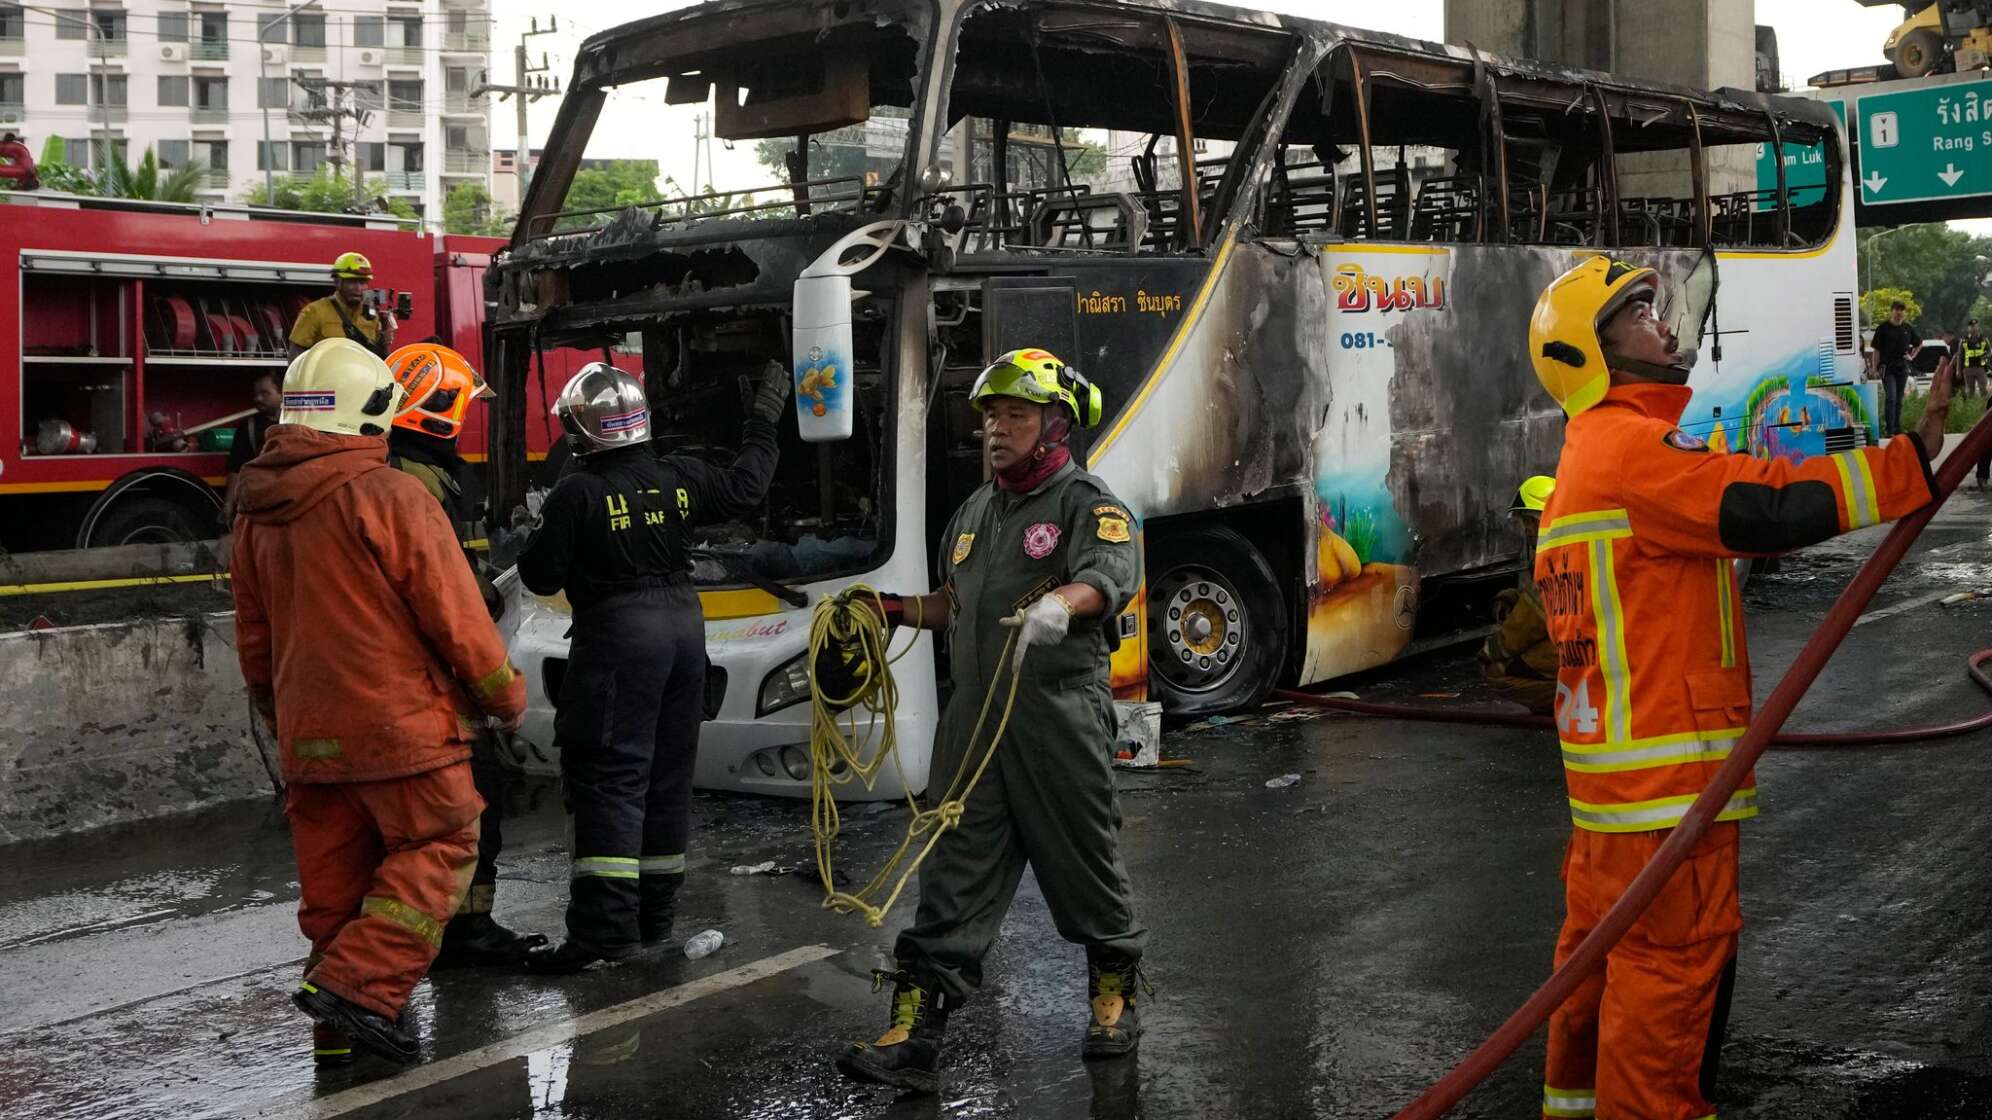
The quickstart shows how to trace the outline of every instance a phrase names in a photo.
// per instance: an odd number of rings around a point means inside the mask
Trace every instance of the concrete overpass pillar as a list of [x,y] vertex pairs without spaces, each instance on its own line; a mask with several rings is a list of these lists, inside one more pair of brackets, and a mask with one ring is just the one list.
[[[1445,35],[1450,44],[1471,44],[1489,54],[1539,59],[1623,76],[1706,89],[1721,87],[1753,88],[1755,80],[1754,0],[1446,0]],[[1621,168],[1621,189],[1628,194],[1678,193],[1677,172],[1666,169],[1666,156],[1627,158]],[[1711,162],[1711,190],[1745,190],[1754,184],[1754,155],[1741,151],[1724,151]]]

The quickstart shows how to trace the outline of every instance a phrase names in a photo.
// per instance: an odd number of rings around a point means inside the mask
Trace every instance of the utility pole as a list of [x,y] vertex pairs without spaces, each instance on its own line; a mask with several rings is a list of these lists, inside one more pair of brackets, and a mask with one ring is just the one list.
[[515,83],[510,85],[497,85],[484,80],[468,96],[475,97],[490,93],[498,93],[501,100],[515,96],[516,124],[518,140],[515,168],[518,184],[519,205],[523,208],[529,179],[530,155],[528,109],[529,103],[545,96],[559,95],[560,91],[558,78],[548,79],[534,77],[550,70],[544,52],[539,67],[530,66],[526,41],[535,36],[557,33],[557,16],[550,15],[548,29],[538,29],[536,16],[532,19],[528,31],[521,34],[519,44],[515,49]]
[[[352,119],[355,141],[372,115],[355,104],[351,94],[358,86],[372,84],[310,77],[294,73],[291,80],[305,90],[312,100],[308,108],[296,112],[296,116],[313,123],[329,123],[332,132],[327,160],[333,166],[335,177],[342,177],[345,163],[344,121]],[[356,159],[353,163],[353,199],[357,206],[363,192],[363,174]]]
[[320,0],[303,0],[288,7],[284,12],[258,23],[254,46],[259,56],[258,102],[261,109],[263,140],[263,156],[265,188],[264,205],[275,206],[273,182],[274,153],[271,149],[269,109],[261,89],[267,78],[267,44],[264,39],[269,30],[280,23],[287,24],[291,16],[303,9],[318,4]]

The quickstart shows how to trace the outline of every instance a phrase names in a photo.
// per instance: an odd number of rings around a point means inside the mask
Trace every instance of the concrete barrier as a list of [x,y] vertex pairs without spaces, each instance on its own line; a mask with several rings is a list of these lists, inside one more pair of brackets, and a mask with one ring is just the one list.
[[232,799],[271,795],[272,781],[250,729],[250,713],[233,644],[233,615],[213,614],[0,634],[0,844],[204,807]]

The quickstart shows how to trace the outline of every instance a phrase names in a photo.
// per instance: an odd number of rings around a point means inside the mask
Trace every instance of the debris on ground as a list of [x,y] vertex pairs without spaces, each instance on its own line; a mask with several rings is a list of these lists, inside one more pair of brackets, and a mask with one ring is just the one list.
[[1289,787],[1297,783],[1301,780],[1302,775],[1297,773],[1290,773],[1265,781],[1265,787],[1271,789],[1280,789]]

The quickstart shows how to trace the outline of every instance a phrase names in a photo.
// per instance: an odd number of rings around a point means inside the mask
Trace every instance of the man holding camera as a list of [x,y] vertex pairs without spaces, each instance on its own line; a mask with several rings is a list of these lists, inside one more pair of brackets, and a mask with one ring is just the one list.
[[392,309],[374,307],[369,291],[373,275],[370,259],[357,252],[346,252],[337,257],[332,267],[335,287],[332,294],[308,304],[299,314],[289,334],[290,351],[293,358],[305,352],[318,342],[328,338],[348,338],[385,360],[393,348],[396,320]]

